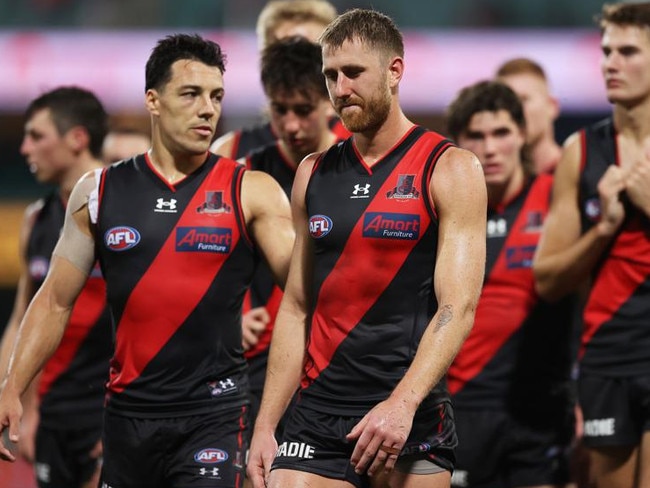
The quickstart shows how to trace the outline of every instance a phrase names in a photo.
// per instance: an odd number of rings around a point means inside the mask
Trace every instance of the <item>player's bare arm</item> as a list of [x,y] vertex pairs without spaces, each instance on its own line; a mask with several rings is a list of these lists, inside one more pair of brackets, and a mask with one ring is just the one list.
[[620,180],[613,174],[605,175],[599,184],[599,191],[601,198],[602,218],[600,223],[581,236],[580,210],[578,206],[579,177],[581,154],[579,135],[575,134],[566,141],[562,157],[555,174],[551,205],[533,263],[537,291],[543,299],[554,301],[576,290],[585,281],[607,247],[622,222],[623,210],[618,195],[622,188]]
[[[75,301],[83,286],[94,262],[94,242],[91,236],[88,209],[88,197],[94,185],[94,176],[90,173],[77,184],[70,197],[64,226],[61,237],[53,254],[49,272],[43,284],[31,302],[20,325],[15,343],[12,350],[7,371],[0,385],[0,433],[8,428],[10,440],[15,443],[19,441],[19,423],[23,410],[20,400],[22,394],[46,361],[54,352],[60,341]],[[0,458],[12,461],[16,458],[0,440]]]
[[287,283],[276,321],[271,346],[262,402],[255,426],[248,464],[248,474],[255,488],[264,488],[269,474],[271,465],[277,449],[277,443],[274,436],[275,430],[292,397],[299,385],[305,353],[307,311],[309,298],[305,295],[310,280],[312,252],[305,201],[305,194],[307,185],[315,159],[313,155],[307,157],[298,168],[292,191],[291,204],[293,220],[296,236]]
[[19,238],[19,253],[22,266],[22,269],[17,286],[13,309],[3,335],[0,347],[0,378],[4,378],[19,325],[29,304],[35,292],[35,285],[29,274],[29,269],[27,259],[27,245],[34,223],[36,217],[43,205],[43,200],[39,200],[28,206],[25,212]]
[[269,175],[263,172],[255,171],[247,171],[244,175],[242,185],[242,202],[247,224],[256,243],[273,273],[276,283],[283,288],[287,278],[292,248],[294,243],[295,235],[291,219],[291,211],[288,199],[279,184]]
[[439,308],[425,331],[411,366],[388,399],[372,409],[348,435],[350,439],[359,438],[351,459],[357,472],[378,473],[381,468],[391,472],[397,460],[397,455],[406,442],[415,412],[422,401],[442,378],[471,329],[484,275],[485,259],[487,194],[481,164],[471,152],[451,147],[442,156],[434,169],[430,184],[432,202],[439,219],[439,241],[437,253],[434,287]]

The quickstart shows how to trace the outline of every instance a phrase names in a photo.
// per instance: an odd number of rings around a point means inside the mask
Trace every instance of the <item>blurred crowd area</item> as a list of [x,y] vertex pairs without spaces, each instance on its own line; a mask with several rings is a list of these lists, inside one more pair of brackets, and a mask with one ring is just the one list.
[[[0,26],[17,28],[50,26],[90,28],[141,27],[157,28],[162,27],[249,27],[254,25],[257,13],[264,4],[264,0],[18,0],[1,0],[0,5]],[[599,10],[602,2],[598,0],[415,0],[404,1],[384,0],[331,0],[340,12],[355,7],[374,8],[391,15],[401,27],[429,27],[442,28],[465,27],[571,27],[592,25],[593,14]]]
[[[76,82],[96,92],[105,102],[115,125],[148,131],[148,119],[141,101],[145,58],[155,39],[164,34],[181,31],[207,32],[230,53],[225,80],[229,90],[218,129],[220,133],[252,123],[260,116],[262,95],[257,77],[257,46],[254,32],[257,15],[267,0],[0,0],[0,50],[6,62],[0,82],[0,131],[0,216],[4,224],[0,229],[0,325],[8,312],[19,272],[18,237],[23,211],[27,204],[49,191],[33,180],[20,153],[20,143],[23,132],[23,111],[29,100],[57,84]],[[511,55],[531,56],[546,67],[553,90],[573,88],[558,93],[563,110],[557,123],[556,134],[559,142],[584,123],[602,116],[604,106],[572,108],[570,102],[587,92],[586,88],[600,90],[598,31],[593,19],[603,6],[601,0],[414,0],[398,2],[393,0],[331,0],[340,13],[352,7],[374,8],[392,16],[406,35],[407,72],[403,95],[418,94],[418,98],[405,104],[409,117],[422,125],[442,132],[444,105],[462,85],[490,75],[496,64]],[[557,39],[568,33],[581,32],[580,36],[571,39],[572,49],[559,48]],[[130,94],[136,100],[117,106],[110,99],[121,91]],[[501,39],[501,32],[520,34],[526,31],[522,41]],[[242,110],[235,103],[247,101],[255,107]],[[96,72],[92,84],[88,85],[86,74]],[[592,82],[576,79],[576,72]],[[435,104],[421,103],[435,98],[439,99]],[[130,36],[137,45],[122,39]]]

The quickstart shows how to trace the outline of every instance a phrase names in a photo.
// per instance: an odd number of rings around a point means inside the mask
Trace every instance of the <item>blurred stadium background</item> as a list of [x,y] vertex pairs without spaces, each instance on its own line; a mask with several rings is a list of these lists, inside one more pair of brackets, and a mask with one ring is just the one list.
[[[146,128],[149,122],[143,108],[144,64],[156,39],[173,32],[198,32],[220,42],[228,57],[224,111],[219,128],[219,133],[256,121],[263,99],[257,76],[257,50],[254,28],[257,15],[266,0],[0,0],[0,195],[0,329],[4,326],[10,312],[18,272],[17,237],[24,206],[48,190],[33,181],[19,152],[25,105],[34,97],[61,84],[75,84],[94,90],[103,100],[115,122]],[[400,0],[331,0],[340,12],[353,7],[372,7],[393,17],[405,34],[407,71],[400,91],[405,109],[416,122],[441,131],[445,106],[462,86],[490,76],[501,62],[513,56],[529,56],[542,64],[549,75],[551,87],[561,102],[562,115],[556,126],[559,141],[578,127],[609,112],[599,72],[599,33],[593,21],[603,2],[594,0]]]
[[[220,133],[255,121],[260,115],[262,96],[257,74],[257,50],[254,29],[256,17],[266,0],[0,0],[0,223],[0,332],[5,325],[11,309],[19,270],[18,233],[25,205],[48,191],[33,181],[19,152],[23,128],[23,109],[32,98],[61,84],[76,84],[97,92],[116,122],[146,129],[149,122],[143,108],[144,63],[157,39],[172,32],[198,32],[220,42],[228,56],[224,112],[219,127]],[[371,0],[331,0],[340,12],[353,7],[375,8],[392,16],[405,34],[407,71],[401,90],[403,105],[413,120],[433,129],[442,130],[444,108],[461,87],[490,76],[502,61],[515,56],[529,56],[542,64],[563,110],[555,131],[560,142],[573,130],[609,112],[599,72],[599,33],[592,20],[603,2],[594,0]],[[0,488],[32,488],[25,463],[13,467],[0,463]]]

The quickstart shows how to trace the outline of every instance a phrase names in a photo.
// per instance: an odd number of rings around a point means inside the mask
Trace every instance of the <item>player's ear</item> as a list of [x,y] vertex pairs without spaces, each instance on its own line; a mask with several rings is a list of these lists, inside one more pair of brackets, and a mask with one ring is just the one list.
[[399,56],[395,56],[390,60],[389,65],[389,87],[393,88],[397,87],[404,73],[404,63],[403,58]]
[[153,115],[159,115],[159,92],[155,89],[151,88],[146,91],[145,96],[145,106],[149,113]]
[[75,154],[78,154],[84,150],[89,148],[90,141],[90,137],[88,133],[87,129],[81,126],[74,126],[66,132],[64,138],[66,142]]

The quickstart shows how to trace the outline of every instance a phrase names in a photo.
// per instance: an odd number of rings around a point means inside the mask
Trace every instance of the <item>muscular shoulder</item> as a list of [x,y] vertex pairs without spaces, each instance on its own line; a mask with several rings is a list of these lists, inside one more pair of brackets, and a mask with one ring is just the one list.
[[228,157],[232,157],[233,150],[239,131],[232,131],[227,133],[226,133],[219,137],[211,144],[210,149],[211,152],[218,155]]
[[459,179],[462,180],[470,176],[470,181],[477,180],[476,175],[480,175],[480,179],[484,180],[480,161],[475,154],[467,150],[456,147],[450,147],[440,156],[433,174],[432,180],[441,178],[453,180]]
[[449,205],[458,204],[468,205],[475,202],[482,205],[487,193],[484,174],[479,160],[472,152],[456,147],[450,147],[440,157],[433,172],[429,185],[433,206],[438,211]]
[[242,206],[247,220],[262,214],[277,212],[281,213],[288,211],[289,203],[285,193],[275,179],[265,172],[252,170],[246,170],[243,176],[241,194]]

